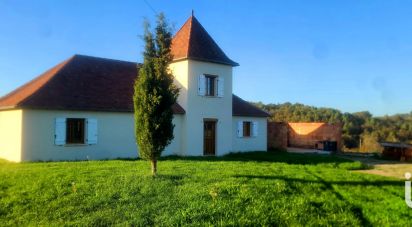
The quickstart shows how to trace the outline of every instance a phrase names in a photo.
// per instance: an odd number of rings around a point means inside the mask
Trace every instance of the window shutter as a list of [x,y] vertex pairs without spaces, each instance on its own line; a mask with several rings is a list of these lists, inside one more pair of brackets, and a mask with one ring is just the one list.
[[87,144],[91,145],[93,144],[97,144],[97,140],[98,134],[97,135],[98,130],[97,123],[97,119],[93,119],[89,118],[88,120],[87,118]]
[[55,121],[55,145],[62,145],[66,144],[66,119],[64,118],[56,118]]
[[252,127],[253,133],[253,137],[257,137],[258,135],[258,122],[255,121],[251,124],[253,124]]
[[218,79],[218,97],[223,97],[224,95],[224,78],[220,77]]
[[203,74],[199,76],[198,83],[198,95],[203,96],[205,96],[206,92],[206,79],[204,75]]
[[238,124],[237,132],[237,136],[240,138],[243,137],[243,121],[239,121]]

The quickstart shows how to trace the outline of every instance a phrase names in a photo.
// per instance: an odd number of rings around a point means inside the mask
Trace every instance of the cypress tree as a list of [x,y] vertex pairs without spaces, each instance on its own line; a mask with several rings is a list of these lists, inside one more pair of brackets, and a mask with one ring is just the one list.
[[134,87],[134,92],[135,128],[135,134],[140,157],[151,162],[152,174],[156,176],[157,170],[157,161],[166,146],[170,144],[174,137],[173,132],[174,126],[172,122],[173,118],[172,106],[176,103],[179,91],[173,82],[174,78],[168,67],[172,60],[172,56],[170,50],[172,38],[171,30],[167,22],[163,13],[160,13],[157,19],[157,25],[155,29],[155,38],[151,31],[149,22],[146,20],[144,26],[145,30],[144,35],[145,49],[143,53],[144,61],[140,68]]

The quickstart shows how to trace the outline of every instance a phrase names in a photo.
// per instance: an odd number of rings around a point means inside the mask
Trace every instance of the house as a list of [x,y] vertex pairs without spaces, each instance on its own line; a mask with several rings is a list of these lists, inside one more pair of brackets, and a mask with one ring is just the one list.
[[[109,159],[120,158],[134,158],[138,155],[134,132],[133,97],[133,85],[140,65],[130,62],[79,55],[75,55],[0,99],[0,158],[15,161]],[[236,96],[232,92],[233,67],[238,66],[236,62],[230,60],[193,15],[185,23],[173,38],[172,47],[173,61],[170,67],[175,77],[175,82],[181,89],[177,103],[173,106],[174,116],[174,141],[164,150],[164,155],[199,156],[204,155],[223,155],[231,152],[267,149],[267,120],[268,114]]]

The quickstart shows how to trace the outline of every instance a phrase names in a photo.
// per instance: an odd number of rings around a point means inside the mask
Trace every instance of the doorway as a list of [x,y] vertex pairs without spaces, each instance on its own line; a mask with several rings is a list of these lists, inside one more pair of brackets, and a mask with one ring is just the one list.
[[211,156],[217,155],[216,154],[216,120],[205,120],[204,123],[204,155]]

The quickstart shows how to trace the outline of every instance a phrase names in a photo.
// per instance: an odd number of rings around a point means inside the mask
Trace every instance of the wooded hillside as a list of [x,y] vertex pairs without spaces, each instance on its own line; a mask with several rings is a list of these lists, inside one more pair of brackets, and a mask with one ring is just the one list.
[[375,117],[367,111],[352,113],[343,113],[337,109],[329,108],[320,108],[297,103],[295,104],[288,103],[280,104],[273,104],[253,103],[257,106],[269,112],[272,116],[270,120],[278,122],[314,122],[343,123],[343,141],[346,149],[354,149],[362,151],[380,151],[380,147],[378,143],[383,141],[412,143],[412,112],[408,114],[398,114],[390,116]]

